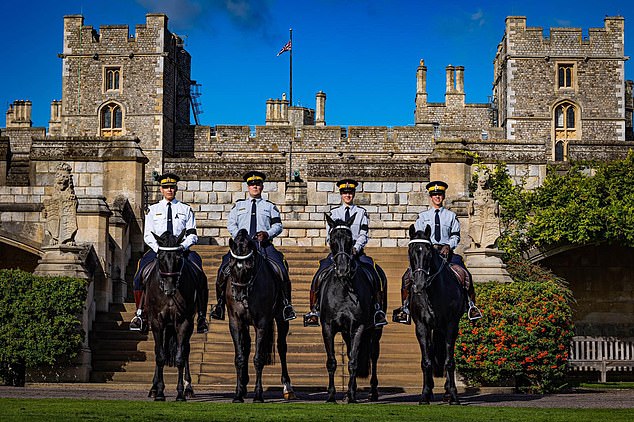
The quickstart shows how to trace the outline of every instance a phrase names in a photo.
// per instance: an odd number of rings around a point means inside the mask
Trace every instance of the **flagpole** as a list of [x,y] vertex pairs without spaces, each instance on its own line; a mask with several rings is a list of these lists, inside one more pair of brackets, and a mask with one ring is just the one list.
[[290,60],[289,79],[289,90],[290,106],[293,106],[293,95],[292,74],[292,63],[293,53],[292,32],[292,28],[289,29],[290,35],[289,34],[290,40],[290,45],[291,43],[290,53]]

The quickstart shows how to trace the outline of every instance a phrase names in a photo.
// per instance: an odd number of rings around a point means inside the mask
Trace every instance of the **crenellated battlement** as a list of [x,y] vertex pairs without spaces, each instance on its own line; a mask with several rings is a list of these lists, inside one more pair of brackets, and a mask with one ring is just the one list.
[[[172,35],[168,29],[168,17],[163,14],[146,14],[146,24],[136,25],[134,34],[130,33],[128,25],[101,25],[98,31],[90,25],[84,25],[84,17],[80,15],[68,15],[64,17],[64,54],[131,54],[163,53],[170,44],[165,41],[170,39]],[[182,44],[182,39],[176,36],[178,44]]]
[[568,57],[574,56],[591,58],[611,56],[624,54],[623,44],[624,30],[624,18],[619,16],[604,18],[605,26],[602,28],[588,28],[588,35],[584,36],[582,28],[558,27],[551,28],[546,36],[542,27],[526,27],[526,17],[511,16],[506,19],[506,35],[502,42],[505,48],[500,49],[505,53],[514,56],[531,56],[540,55],[549,58],[553,58],[564,55]]

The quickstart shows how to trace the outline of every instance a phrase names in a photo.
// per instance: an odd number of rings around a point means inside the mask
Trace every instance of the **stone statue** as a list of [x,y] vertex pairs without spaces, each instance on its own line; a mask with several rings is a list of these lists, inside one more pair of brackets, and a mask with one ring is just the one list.
[[46,231],[50,237],[50,241],[49,245],[53,246],[58,244],[75,245],[74,237],[77,231],[77,208],[78,202],[75,195],[71,172],[71,167],[66,163],[61,163],[57,168],[53,193],[50,198],[44,201],[44,209],[46,221]]
[[501,234],[500,228],[499,209],[499,205],[498,201],[493,199],[491,190],[485,187],[488,181],[488,175],[483,172],[479,172],[477,188],[474,194],[474,199],[470,202],[468,207],[469,221],[469,235],[472,240],[471,245],[471,249],[488,248],[495,248],[495,242]]

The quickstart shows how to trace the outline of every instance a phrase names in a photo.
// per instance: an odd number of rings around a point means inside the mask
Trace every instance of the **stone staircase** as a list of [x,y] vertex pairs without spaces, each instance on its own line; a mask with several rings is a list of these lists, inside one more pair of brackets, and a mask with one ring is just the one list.
[[[98,313],[93,326],[90,345],[93,352],[93,370],[91,380],[96,382],[151,385],[154,367],[154,345],[151,334],[146,336],[128,330],[128,323],[133,316],[134,303],[113,305],[109,312]],[[292,321],[288,338],[288,366],[293,385],[297,387],[327,387],[328,378],[325,366],[326,356],[321,336],[321,328],[303,328],[301,315],[308,311],[310,282],[318,266],[318,261],[326,255],[327,248],[305,247],[280,247],[288,260],[293,287],[293,303],[299,317]],[[212,320],[208,334],[194,334],[191,343],[190,367],[194,385],[205,388],[233,390],[235,385],[234,350],[228,327],[228,321],[218,321]],[[413,327],[390,322],[384,329],[381,345],[378,373],[380,387],[419,389],[421,385],[420,352]],[[377,261],[385,271],[388,278],[388,319],[391,319],[391,310],[400,305],[400,290],[401,276],[407,264],[407,248],[368,248],[367,253]],[[218,246],[197,246],[196,250],[202,256],[210,287],[210,305],[215,302],[215,279],[219,263],[227,248]],[[336,376],[338,390],[347,388],[347,361],[343,340],[337,336],[338,366]],[[280,364],[276,364],[264,368],[263,380],[265,387],[280,387]],[[165,367],[166,384],[174,384],[176,369]],[[369,379],[363,379],[358,382],[361,387],[369,387]],[[249,371],[253,378],[254,372],[251,355]]]

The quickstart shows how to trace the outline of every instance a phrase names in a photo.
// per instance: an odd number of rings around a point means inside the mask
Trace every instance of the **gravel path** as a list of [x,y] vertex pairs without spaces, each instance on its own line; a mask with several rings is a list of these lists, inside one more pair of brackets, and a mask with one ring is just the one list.
[[[489,406],[555,408],[634,408],[634,389],[622,390],[610,389],[602,390],[578,389],[570,393],[545,395],[514,394],[498,389],[484,389],[476,393],[463,392],[459,396],[462,404],[470,406]],[[147,397],[147,389],[138,385],[115,386],[106,384],[30,384],[23,388],[0,386],[0,397],[7,398],[65,398],[115,400],[152,400]],[[376,404],[417,404],[419,397],[419,393],[380,390],[381,394],[380,401]],[[234,392],[209,390],[202,386],[198,386],[196,397],[191,401],[204,402],[230,402]],[[326,398],[326,392],[318,389],[297,389],[298,402],[323,403]],[[265,400],[271,402],[282,402],[280,390],[271,390],[265,392]],[[174,386],[169,385],[165,392],[168,400],[174,400],[175,396]],[[367,404],[367,393],[360,392],[360,401]],[[434,404],[442,404],[441,395],[436,393]],[[343,392],[338,392],[338,399],[343,398]],[[247,401],[253,396],[249,395]]]

